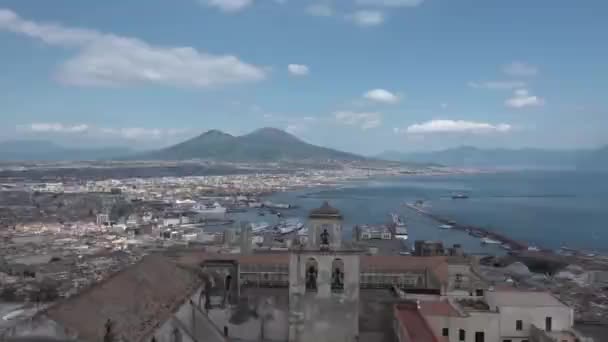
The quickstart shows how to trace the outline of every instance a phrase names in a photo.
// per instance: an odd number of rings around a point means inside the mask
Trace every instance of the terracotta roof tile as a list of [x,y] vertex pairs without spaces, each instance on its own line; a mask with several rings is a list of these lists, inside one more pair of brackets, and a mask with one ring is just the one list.
[[406,334],[409,338],[408,341],[423,342],[440,342],[435,335],[430,327],[415,305],[409,305],[399,304],[395,306],[394,314],[399,323],[402,334]]
[[116,335],[128,341],[141,341],[159,324],[165,321],[184,301],[191,294],[200,286],[201,280],[195,273],[178,266],[168,258],[158,255],[150,255],[143,258],[140,262],[125,269],[113,275],[100,283],[50,307],[44,314],[70,331],[77,334],[79,341],[86,341],[97,342],[102,340],[105,321],[109,319],[113,322]]

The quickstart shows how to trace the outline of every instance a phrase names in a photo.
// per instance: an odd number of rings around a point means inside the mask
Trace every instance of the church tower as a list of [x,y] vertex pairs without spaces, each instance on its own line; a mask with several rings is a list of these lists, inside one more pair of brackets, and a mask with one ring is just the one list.
[[359,332],[358,325],[360,263],[359,256],[362,251],[347,247],[342,241],[342,215],[339,210],[330,206],[328,202],[324,202],[321,207],[310,211],[308,226],[308,243],[304,246],[296,246],[290,250],[289,281],[290,279],[289,298],[289,342],[357,341]]

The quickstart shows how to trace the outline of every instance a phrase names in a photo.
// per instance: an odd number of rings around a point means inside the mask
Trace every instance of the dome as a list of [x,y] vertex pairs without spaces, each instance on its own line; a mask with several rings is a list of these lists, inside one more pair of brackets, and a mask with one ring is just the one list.
[[335,218],[340,219],[343,217],[342,216],[339,210],[331,206],[328,202],[329,201],[324,201],[323,204],[319,208],[311,210],[309,217],[312,218]]

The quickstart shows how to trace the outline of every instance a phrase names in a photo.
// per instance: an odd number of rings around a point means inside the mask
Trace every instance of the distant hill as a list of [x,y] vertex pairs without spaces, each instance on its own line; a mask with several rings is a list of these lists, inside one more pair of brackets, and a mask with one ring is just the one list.
[[240,161],[259,162],[282,161],[301,161],[305,160],[316,161],[333,160],[350,161],[365,160],[366,158],[358,155],[318,146],[307,143],[288,133],[275,128],[261,128],[251,133],[240,136],[235,136],[216,130],[210,130],[198,136],[178,144],[159,150],[141,154],[133,157],[138,159],[167,160],[206,159],[220,161]]
[[572,169],[582,167],[581,161],[586,160],[595,152],[590,150],[549,150],[529,148],[519,149],[483,149],[466,146],[461,147],[431,152],[409,153],[404,153],[389,151],[383,153],[376,157],[391,160],[424,163],[436,163],[449,166],[466,167],[518,168],[540,168],[563,169]]
[[112,148],[86,148],[78,149],[61,146],[52,142],[43,140],[15,140],[0,142],[0,161],[60,161],[91,160],[110,159],[115,157],[128,155],[134,153],[130,149],[118,147]]

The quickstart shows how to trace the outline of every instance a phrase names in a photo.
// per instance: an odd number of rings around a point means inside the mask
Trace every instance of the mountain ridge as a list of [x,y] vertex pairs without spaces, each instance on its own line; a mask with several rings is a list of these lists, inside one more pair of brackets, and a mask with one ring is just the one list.
[[168,147],[134,156],[139,159],[177,160],[194,159],[210,159],[220,161],[247,161],[251,162],[258,161],[317,160],[331,160],[354,161],[366,160],[367,158],[355,154],[310,144],[280,129],[269,127],[264,127],[240,136],[234,136],[218,130],[209,130],[196,137]]

